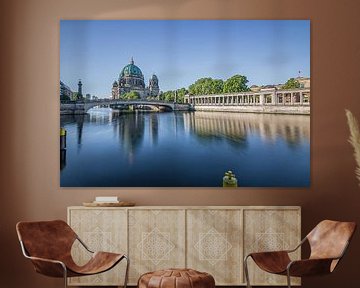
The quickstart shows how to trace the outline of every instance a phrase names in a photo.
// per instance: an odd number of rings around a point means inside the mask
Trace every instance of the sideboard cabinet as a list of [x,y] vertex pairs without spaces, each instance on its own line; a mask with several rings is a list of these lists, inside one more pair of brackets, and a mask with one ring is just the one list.
[[[300,242],[301,234],[301,208],[296,206],[198,206],[162,206],[156,207],[150,206],[121,208],[113,207],[106,208],[68,207],[68,223],[92,250],[97,250],[124,253],[130,257],[129,285],[136,285],[140,275],[146,272],[167,268],[182,268],[186,267],[210,273],[214,276],[217,285],[246,285],[243,270],[243,259],[249,252],[289,249],[294,247]],[[125,263],[121,263],[117,267],[105,273],[92,276],[70,278],[69,285],[84,285],[88,286],[109,285],[121,285],[125,269]],[[249,261],[250,280],[253,285],[286,285],[286,277],[263,273],[253,262]],[[75,242],[72,251],[73,257],[79,263],[85,263],[90,255]],[[292,279],[293,284],[300,285],[300,279]],[[292,257],[300,259],[300,249]]]

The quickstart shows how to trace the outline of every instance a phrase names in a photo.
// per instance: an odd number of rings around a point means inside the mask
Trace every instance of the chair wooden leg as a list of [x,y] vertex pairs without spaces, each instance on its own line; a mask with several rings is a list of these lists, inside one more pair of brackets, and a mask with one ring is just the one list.
[[247,287],[247,288],[251,288],[249,277],[248,269],[247,260],[248,259],[250,255],[247,255],[244,259],[244,271]]
[[123,257],[126,259],[126,270],[125,275],[124,284],[123,288],[127,288],[128,277],[129,271],[129,267],[130,261],[128,257],[126,256]]

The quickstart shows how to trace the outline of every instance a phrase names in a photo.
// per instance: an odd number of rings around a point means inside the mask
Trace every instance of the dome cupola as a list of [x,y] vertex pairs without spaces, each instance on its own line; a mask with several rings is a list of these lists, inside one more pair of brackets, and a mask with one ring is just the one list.
[[134,64],[134,61],[132,57],[130,63],[123,68],[120,74],[120,78],[125,77],[133,77],[144,78],[142,72],[140,68]]

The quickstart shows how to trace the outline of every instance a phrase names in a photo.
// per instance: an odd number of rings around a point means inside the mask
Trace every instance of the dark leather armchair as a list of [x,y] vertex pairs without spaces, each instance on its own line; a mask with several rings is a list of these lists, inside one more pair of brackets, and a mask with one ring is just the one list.
[[[101,273],[109,270],[118,264],[121,260],[125,259],[127,263],[125,275],[124,288],[126,288],[128,276],[129,260],[125,254],[120,254],[105,252],[93,252],[86,246],[66,222],[59,220],[53,221],[29,222],[21,222],[17,223],[16,228],[22,251],[25,257],[30,259],[36,271],[46,276],[64,278],[64,286],[67,287],[67,277],[71,277],[86,276]],[[91,259],[83,266],[78,266],[71,257],[71,249],[73,244],[77,239],[91,255]]]
[[[270,273],[282,275],[286,275],[287,279],[288,287],[291,288],[291,276],[299,277],[321,275],[332,273],[343,256],[356,229],[356,224],[353,222],[340,222],[328,220],[324,220],[317,225],[301,242],[295,249],[284,251],[276,251],[251,253],[244,258],[244,269],[247,287],[251,287],[249,277],[247,263],[248,258],[251,257],[258,266],[263,270]],[[295,251],[307,241],[309,243],[311,251],[310,257],[306,259],[292,261],[288,254]]]

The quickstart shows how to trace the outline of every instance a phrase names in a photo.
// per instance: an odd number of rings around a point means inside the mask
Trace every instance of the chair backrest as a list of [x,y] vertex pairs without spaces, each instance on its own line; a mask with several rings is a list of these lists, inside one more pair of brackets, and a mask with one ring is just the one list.
[[16,228],[19,240],[22,241],[27,252],[31,256],[43,258],[60,260],[66,258],[70,255],[71,248],[77,236],[67,223],[61,220],[55,220],[53,221],[27,222],[21,222],[17,223]]
[[[352,222],[341,222],[328,220],[324,220],[317,225],[307,236],[310,245],[311,251],[310,258],[336,258],[342,256],[355,231],[356,227],[356,223]],[[337,261],[335,265],[332,269],[333,270],[337,263]]]

